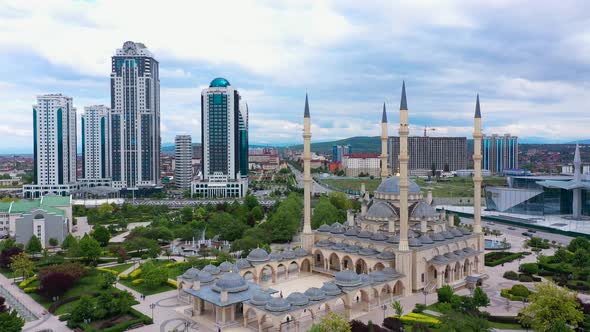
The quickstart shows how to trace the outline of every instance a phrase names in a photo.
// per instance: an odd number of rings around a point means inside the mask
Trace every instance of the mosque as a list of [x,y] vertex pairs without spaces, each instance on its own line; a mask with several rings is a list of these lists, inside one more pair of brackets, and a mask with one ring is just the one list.
[[[416,292],[430,292],[446,284],[456,288],[466,287],[467,283],[484,277],[484,240],[481,224],[481,118],[479,97],[477,97],[474,124],[474,222],[472,230],[454,226],[453,216],[435,210],[417,185],[408,178],[408,110],[404,82],[402,89],[400,108],[400,134],[399,176],[390,176],[387,164],[387,113],[384,105],[381,124],[381,176],[383,180],[370,198],[367,192],[361,198],[361,211],[355,217],[350,214],[346,223],[324,224],[315,230],[311,230],[311,119],[308,99],[306,95],[304,117],[304,222],[300,247],[279,252],[267,252],[260,248],[252,250],[248,256],[233,263],[225,262],[218,266],[209,265],[201,270],[191,268],[178,278],[178,298],[189,305],[183,313],[200,322],[207,321],[219,328],[239,325],[258,331],[284,331],[288,329],[303,331],[327,312],[337,312],[347,319],[353,319],[390,303],[396,298],[408,296]],[[287,282],[292,283],[311,275],[321,275],[327,279],[320,287],[310,287],[300,292],[292,292],[285,297],[276,288]]]

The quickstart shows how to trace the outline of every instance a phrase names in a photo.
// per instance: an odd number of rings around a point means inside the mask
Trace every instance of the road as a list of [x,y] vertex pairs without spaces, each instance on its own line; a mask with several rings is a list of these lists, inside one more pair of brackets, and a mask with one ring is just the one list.
[[[135,200],[126,200],[126,204],[127,203],[134,205],[150,205],[154,206],[156,205],[167,206],[173,208],[181,208],[185,206],[195,206],[213,204],[222,204],[225,202],[232,204],[235,201],[242,202],[242,199],[230,199],[222,200],[224,199],[206,200],[187,200],[173,199],[169,200],[163,199],[159,200],[155,199],[137,199]],[[260,204],[267,207],[274,205],[276,201],[272,199],[268,199],[259,201]]]
[[[312,178],[312,186],[311,190],[312,194],[318,193],[321,194],[325,193],[326,194],[331,192],[332,190],[325,187],[319,184]],[[297,187],[299,188],[303,188],[303,173],[302,173],[291,165],[289,163],[289,166],[291,170],[295,175],[297,182]]]

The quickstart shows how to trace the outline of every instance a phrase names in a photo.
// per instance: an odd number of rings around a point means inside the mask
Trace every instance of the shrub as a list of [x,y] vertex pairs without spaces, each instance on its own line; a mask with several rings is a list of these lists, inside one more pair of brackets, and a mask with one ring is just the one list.
[[444,314],[447,314],[453,311],[453,309],[451,303],[439,303],[437,306],[438,311]]
[[129,275],[127,274],[120,274],[119,277],[119,279],[125,280],[129,278]]
[[134,279],[132,282],[133,285],[137,285],[143,282],[143,279],[139,278],[138,279]]
[[533,278],[529,275],[525,274],[520,274],[518,278],[519,281],[522,282],[533,282]]
[[168,279],[167,281],[167,285],[168,284],[173,287],[176,288],[178,287],[178,285],[176,281]]
[[438,298],[438,302],[445,303],[449,303],[451,300],[452,296],[454,292],[452,287],[448,285],[444,285],[444,286],[438,289],[437,292]]
[[386,328],[395,332],[400,331],[402,331],[403,325],[400,319],[399,319],[395,317],[386,317],[384,320],[382,325]]
[[95,268],[100,271],[101,271],[113,274],[114,275],[118,275],[119,273],[120,272],[111,269],[100,267]]
[[514,285],[510,290],[510,293],[515,296],[528,297],[530,293],[529,289],[526,286],[517,284],[518,285]]
[[529,275],[537,274],[539,270],[538,264],[536,263],[523,263],[525,264],[521,264],[519,268],[520,271]]
[[19,285],[20,288],[24,288],[28,286],[31,283],[37,280],[38,280],[37,276],[33,276],[29,278],[20,282]]
[[165,267],[168,268],[174,267],[176,266],[186,264],[183,262],[174,262],[166,264],[165,263]]
[[140,274],[142,269],[140,268],[138,268],[134,270],[129,274],[129,277],[134,278],[136,278]]
[[23,290],[25,293],[33,293],[37,292],[38,288],[39,287],[33,286],[31,287],[24,287]]
[[428,326],[429,327],[436,328],[440,326],[440,320],[437,319],[432,317],[417,313],[408,313],[400,318],[400,319],[403,323],[413,325],[416,323],[422,323]]
[[518,278],[518,273],[514,271],[506,271],[503,275],[504,278],[511,280],[517,280]]
[[412,311],[412,312],[417,313],[422,313],[427,307],[427,306],[420,303],[417,303],[416,302],[415,307]]

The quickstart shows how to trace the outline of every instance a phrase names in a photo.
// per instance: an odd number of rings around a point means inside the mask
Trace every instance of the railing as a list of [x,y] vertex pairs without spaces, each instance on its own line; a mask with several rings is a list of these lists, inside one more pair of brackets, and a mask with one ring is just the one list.
[[6,299],[9,307],[15,309],[21,318],[23,318],[27,322],[34,321],[38,319],[36,315],[27,308],[16,298],[6,289],[2,286],[0,286],[0,296]]

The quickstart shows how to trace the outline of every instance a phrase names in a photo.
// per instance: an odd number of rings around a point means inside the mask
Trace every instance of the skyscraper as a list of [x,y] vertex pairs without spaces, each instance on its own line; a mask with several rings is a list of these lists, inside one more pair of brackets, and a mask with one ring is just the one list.
[[111,89],[112,178],[114,187],[134,189],[142,187],[154,187],[160,185],[160,95],[159,64],[144,44],[126,41],[121,49],[117,49],[116,55],[112,57]]
[[183,190],[187,190],[190,189],[192,177],[192,150],[191,135],[177,135],[175,138],[175,158],[174,181],[176,187]]
[[111,160],[110,109],[103,105],[85,106],[85,111],[82,117],[82,144],[83,164],[82,177],[87,181],[92,181],[108,179],[111,177]]
[[348,155],[352,153],[352,149],[351,145],[333,145],[332,150],[332,161],[335,162],[342,162],[343,160],[344,155]]
[[68,195],[76,184],[76,171],[77,167],[76,152],[77,147],[76,132],[76,110],[73,106],[72,98],[59,94],[37,95],[37,104],[33,105],[34,162],[33,179],[33,185],[23,185],[23,196],[30,198],[38,197],[48,194]]
[[[437,170],[450,171],[454,171],[460,169],[465,169],[467,166],[467,139],[464,137],[439,137],[413,136],[408,138],[408,145],[410,157],[409,164],[410,175],[420,175],[420,171],[431,170],[433,163]],[[398,158],[400,138],[397,136],[391,136],[388,141],[389,161],[394,173],[398,172],[399,162]]]
[[203,149],[202,171],[201,180],[192,184],[192,193],[200,197],[239,197],[244,196],[247,190],[248,154],[248,109],[246,104],[242,104],[239,92],[224,78],[217,78],[210,82],[209,88],[203,89],[201,95],[201,138]]
[[484,135],[482,142],[482,149],[483,153],[482,168],[490,171],[493,173],[500,173],[508,169],[518,169],[518,137],[507,134],[501,136],[496,134],[490,135],[492,136]]

